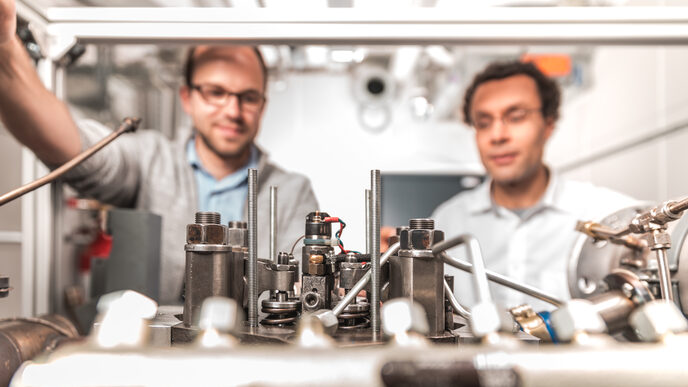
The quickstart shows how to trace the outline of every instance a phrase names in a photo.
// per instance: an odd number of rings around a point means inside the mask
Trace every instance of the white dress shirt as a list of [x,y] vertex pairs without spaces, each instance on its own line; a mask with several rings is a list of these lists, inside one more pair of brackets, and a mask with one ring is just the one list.
[[[444,231],[446,239],[465,233],[472,234],[480,243],[486,268],[541,289],[563,300],[570,299],[567,280],[567,262],[576,241],[582,234],[574,230],[577,220],[598,220],[618,210],[639,203],[632,198],[614,191],[587,183],[568,181],[550,172],[550,180],[544,196],[536,206],[519,214],[494,204],[490,192],[491,178],[472,190],[458,194],[442,204],[434,212],[435,228]],[[493,298],[502,306],[510,308],[525,303],[532,305],[535,311],[552,310],[553,306],[498,284],[490,283]],[[470,307],[476,302],[470,275],[445,264],[445,274],[454,275],[454,290],[459,302]],[[454,257],[467,260],[464,246],[458,246],[447,252]]]

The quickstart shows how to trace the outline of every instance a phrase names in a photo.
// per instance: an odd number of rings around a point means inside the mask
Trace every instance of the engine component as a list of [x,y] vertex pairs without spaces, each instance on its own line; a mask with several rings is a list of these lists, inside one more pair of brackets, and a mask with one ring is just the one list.
[[[649,294],[655,297],[667,297],[677,294],[674,301],[680,306],[684,313],[688,312],[688,263],[681,264],[681,258],[688,256],[688,246],[685,242],[688,234],[688,221],[685,217],[672,223],[681,208],[670,204],[682,202],[669,202],[648,210],[647,206],[630,207],[616,212],[602,219],[599,223],[581,222],[578,229],[586,234],[579,239],[570,257],[568,275],[569,289],[573,297],[590,298],[607,291],[609,286],[604,280],[607,275],[620,268],[630,272],[645,286],[649,289]],[[640,236],[641,248],[617,241],[620,235],[646,231],[650,231]],[[662,229],[653,231],[648,228],[653,221]]]
[[401,230],[400,239],[400,249],[398,254],[390,259],[390,298],[407,297],[412,299],[423,307],[428,315],[429,331],[431,336],[441,336],[445,330],[444,268],[442,261],[434,257],[431,246],[444,240],[444,233],[440,230],[434,230],[434,221],[430,219],[410,219],[409,230]]
[[[339,328],[345,330],[364,328],[369,326],[370,321],[369,319],[370,305],[365,298],[359,297],[355,297],[352,301],[343,311],[338,317],[339,321]],[[345,295],[348,294],[358,281],[363,277],[370,267],[369,262],[362,262],[360,254],[352,252],[348,252],[343,262],[339,264],[340,280],[340,287],[344,289]]]
[[[286,286],[276,286],[270,289],[272,294],[269,299],[263,300],[262,305],[262,312],[269,315],[261,321],[261,324],[268,325],[278,325],[283,326],[288,325],[292,325],[297,321],[298,315],[301,310],[301,301],[294,297],[289,297],[293,288],[296,277],[297,266],[293,264],[293,256],[284,252],[280,252],[277,256],[277,260],[275,264],[262,266],[263,267],[270,267],[274,271],[286,271],[292,273],[291,277]],[[272,283],[277,282],[272,279],[266,279]],[[263,279],[263,276],[258,277]]]
[[334,278],[337,268],[334,256],[334,250],[330,243],[332,232],[330,223],[324,220],[330,216],[325,212],[311,212],[306,217],[304,245],[302,249],[302,289],[301,300],[304,311],[312,311],[331,308],[332,294],[334,286]]
[[39,318],[13,318],[0,320],[0,352],[3,360],[0,364],[0,385],[5,386],[9,385],[10,380],[15,372],[23,362],[27,361],[44,352],[57,348],[60,344],[72,341],[79,336],[75,326],[67,319],[58,315],[46,315]]
[[183,322],[186,327],[197,326],[202,302],[207,298],[213,296],[226,296],[230,293],[228,284],[230,264],[230,248],[227,244],[227,227],[221,224],[220,214],[215,212],[197,212],[194,224],[187,225],[186,266],[184,314]]

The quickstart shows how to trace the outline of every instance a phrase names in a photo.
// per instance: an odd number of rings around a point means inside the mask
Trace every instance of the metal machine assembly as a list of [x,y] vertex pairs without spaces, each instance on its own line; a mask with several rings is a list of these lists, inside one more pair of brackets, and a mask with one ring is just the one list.
[[[126,376],[116,380],[120,385],[257,384],[350,385],[492,385],[509,386],[645,384],[642,376],[662,365],[661,385],[682,385],[688,376],[683,363],[674,360],[686,351],[688,322],[679,308],[688,299],[681,281],[688,273],[680,264],[688,222],[676,221],[681,206],[668,204],[652,209],[632,209],[598,223],[581,223],[578,228],[589,236],[579,243],[573,267],[572,300],[562,300],[544,291],[486,269],[479,243],[470,233],[446,238],[430,218],[410,219],[408,226],[399,226],[387,250],[380,253],[379,171],[371,171],[371,189],[366,192],[366,253],[343,248],[342,233],[347,224],[341,218],[319,210],[306,214],[301,259],[275,249],[277,188],[271,189],[270,257],[257,257],[256,198],[257,171],[249,170],[249,222],[223,222],[218,213],[200,211],[186,230],[185,303],[181,320],[171,326],[170,338],[161,340],[154,332],[160,320],[175,321],[175,316],[155,307],[152,299],[130,291],[105,295],[98,304],[100,315],[90,339],[69,350],[61,349],[39,360],[25,364],[16,374],[13,386],[52,385],[34,382],[35,374],[60,384],[60,375],[71,375],[71,363],[61,361],[82,355],[96,369],[113,369],[82,381],[70,378],[68,385],[107,385],[115,373]],[[527,304],[506,309],[491,295],[488,280],[555,305],[553,312],[536,312]],[[478,303],[468,308],[460,304],[461,296],[452,292],[454,277],[444,275],[445,263],[471,273]],[[664,251],[677,296],[671,302],[662,275],[659,250]],[[145,379],[123,370],[132,368],[132,357],[157,379]],[[464,245],[467,261],[447,255],[447,249]],[[183,360],[185,369],[173,373],[173,364]],[[277,373],[254,372],[258,369],[280,369]],[[231,368],[231,377],[218,377]],[[647,356],[657,361],[648,365]]]

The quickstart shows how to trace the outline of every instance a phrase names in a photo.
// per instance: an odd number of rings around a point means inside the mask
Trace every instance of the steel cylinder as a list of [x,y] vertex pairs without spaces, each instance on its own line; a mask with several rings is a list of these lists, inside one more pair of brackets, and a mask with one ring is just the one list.
[[0,365],[0,386],[7,386],[15,372],[21,364],[50,349],[54,348],[61,343],[78,336],[76,328],[67,318],[57,315],[49,315],[36,319],[24,319],[20,318],[14,319],[0,320],[0,351],[2,358]]

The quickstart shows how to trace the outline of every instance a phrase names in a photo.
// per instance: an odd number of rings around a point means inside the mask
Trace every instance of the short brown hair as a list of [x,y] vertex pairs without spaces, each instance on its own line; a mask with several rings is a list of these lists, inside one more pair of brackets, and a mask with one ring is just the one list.
[[518,75],[526,75],[535,81],[541,103],[541,113],[545,119],[552,119],[554,123],[559,117],[559,109],[561,97],[560,89],[556,81],[543,74],[534,64],[517,61],[511,61],[507,62],[494,62],[490,64],[481,72],[474,77],[472,82],[467,89],[464,96],[463,108],[464,122],[468,125],[472,125],[470,114],[472,100],[476,90],[482,84],[494,80],[499,80]]
[[[184,67],[184,71],[185,81],[186,86],[191,87],[192,85],[192,80],[195,64],[194,56],[196,48],[196,46],[189,48],[187,53],[186,60]],[[267,88],[267,81],[268,71],[263,57],[257,46],[252,46],[254,51],[260,64],[263,77],[263,87],[265,92]]]

